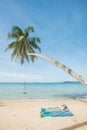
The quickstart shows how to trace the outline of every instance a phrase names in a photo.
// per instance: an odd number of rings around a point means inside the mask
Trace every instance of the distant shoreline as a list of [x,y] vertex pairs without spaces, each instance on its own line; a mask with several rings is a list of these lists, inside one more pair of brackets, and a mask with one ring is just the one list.
[[[52,83],[52,84],[56,83],[54,84],[59,83],[81,83],[78,81],[63,81],[59,82],[26,82],[26,84],[30,84],[28,83],[33,84],[46,84],[49,83],[47,84]],[[0,84],[24,84],[24,82],[0,82]]]

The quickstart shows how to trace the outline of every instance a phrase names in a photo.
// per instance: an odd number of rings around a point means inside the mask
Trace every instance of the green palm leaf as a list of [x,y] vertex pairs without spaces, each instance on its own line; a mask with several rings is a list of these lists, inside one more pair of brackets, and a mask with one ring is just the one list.
[[16,42],[12,42],[12,43],[8,45],[8,47],[4,50],[6,51],[10,49],[15,47],[17,43]]
[[[24,31],[24,36],[27,38],[30,32],[34,32],[34,28],[28,25],[27,25]],[[29,32],[29,33],[28,34],[28,32]]]

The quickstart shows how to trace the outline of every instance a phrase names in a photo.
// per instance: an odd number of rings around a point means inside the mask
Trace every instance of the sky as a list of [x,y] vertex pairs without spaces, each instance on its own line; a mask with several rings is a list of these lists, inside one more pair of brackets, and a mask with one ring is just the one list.
[[27,24],[28,24],[34,27],[35,31],[36,32],[31,35],[39,37],[41,40],[40,48],[42,49],[41,54],[48,56],[56,60],[65,65],[86,78],[87,78],[87,0],[25,0],[1,0],[0,3],[0,82],[24,82],[26,78],[26,82],[53,82],[72,81],[76,81],[75,79],[65,72],[51,63],[43,59],[39,58],[33,63],[26,63],[22,66],[14,61],[11,61],[11,59],[10,55],[11,55],[10,51],[6,53],[5,49],[8,45],[10,42],[7,38],[7,34],[10,32],[13,25],[16,25],[24,29]]

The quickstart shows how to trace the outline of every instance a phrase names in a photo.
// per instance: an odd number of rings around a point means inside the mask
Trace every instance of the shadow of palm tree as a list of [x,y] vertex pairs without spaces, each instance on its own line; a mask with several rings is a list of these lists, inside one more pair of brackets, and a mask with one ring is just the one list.
[[87,103],[87,101],[86,101],[83,99],[77,99],[75,98],[73,99],[81,102]]
[[59,130],[73,130],[77,128],[82,127],[87,125],[87,121],[85,122],[83,122],[69,127],[61,129]]

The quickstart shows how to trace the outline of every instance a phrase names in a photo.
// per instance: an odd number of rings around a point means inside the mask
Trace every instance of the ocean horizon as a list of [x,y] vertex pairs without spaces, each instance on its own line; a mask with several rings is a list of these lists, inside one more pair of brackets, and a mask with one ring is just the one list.
[[87,98],[87,89],[84,85],[79,82],[73,81],[66,81],[62,82],[43,82],[45,83],[39,82],[30,82],[29,84],[29,82],[25,84],[26,83],[0,83],[0,97],[1,101],[3,99],[7,100],[14,99],[12,100],[19,99],[23,100],[30,99],[52,99],[69,98]]

